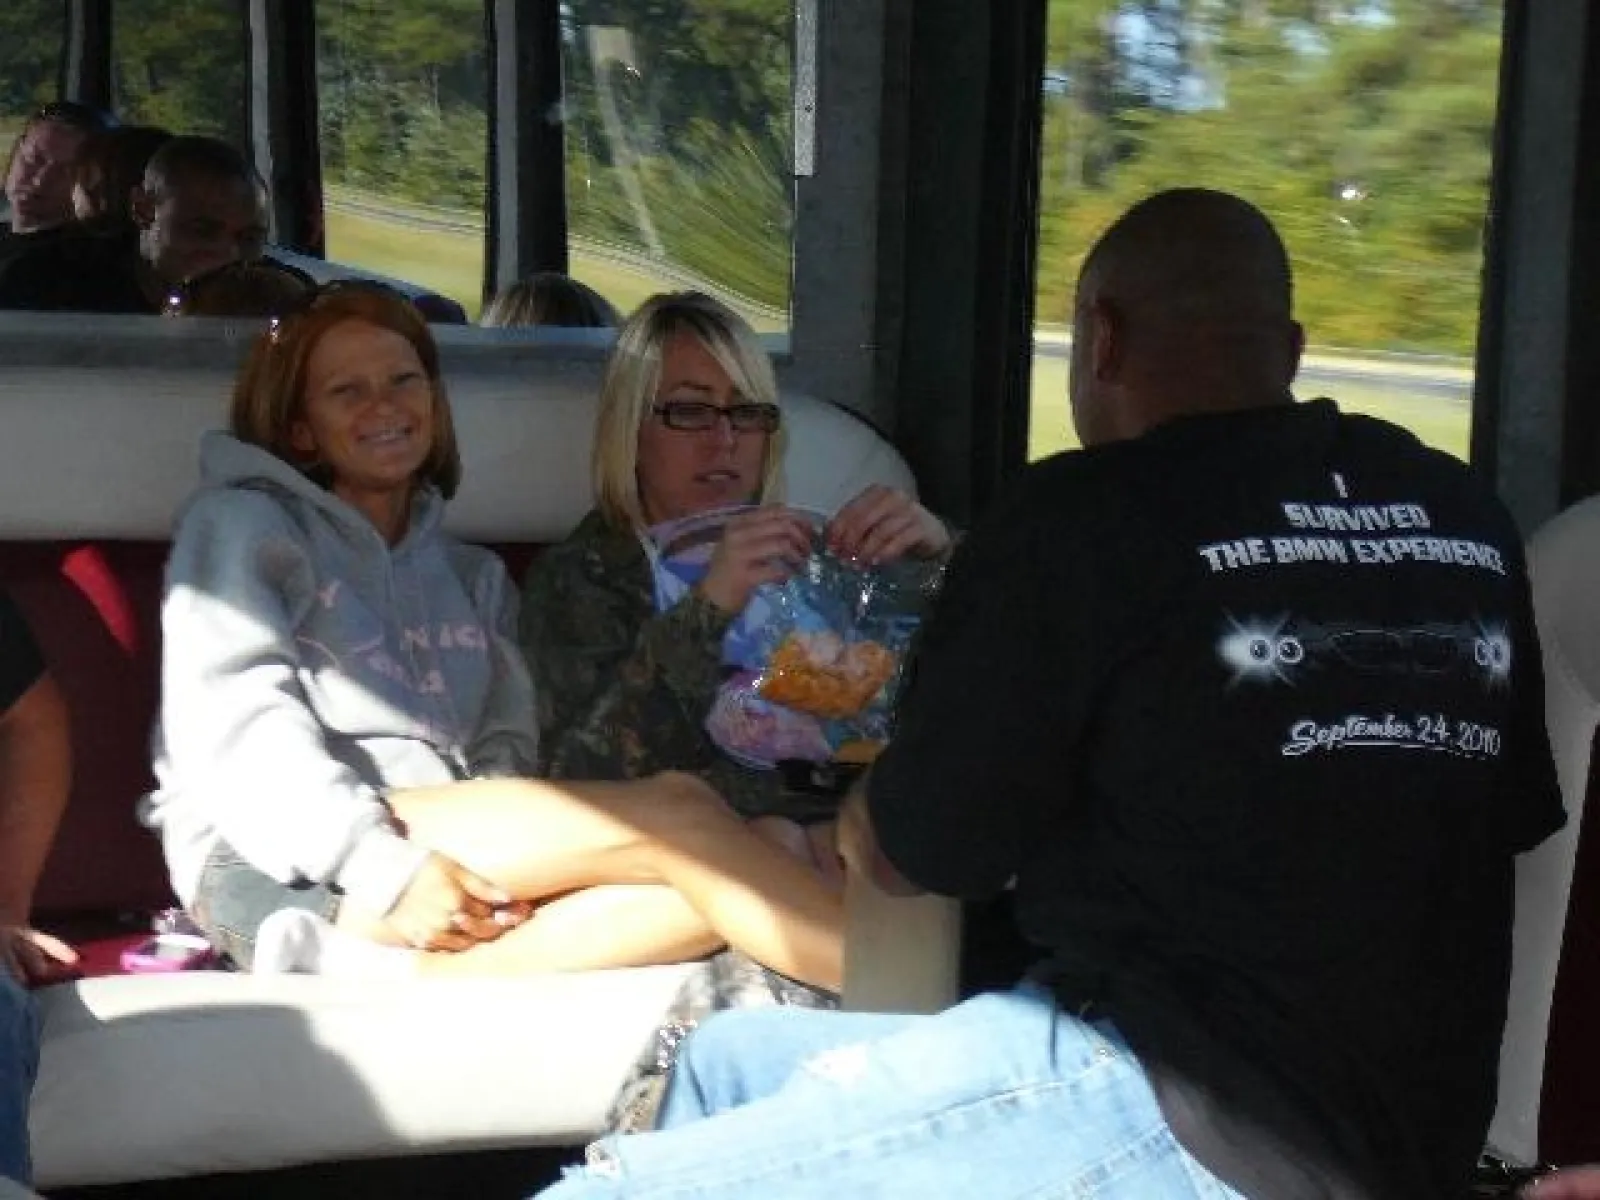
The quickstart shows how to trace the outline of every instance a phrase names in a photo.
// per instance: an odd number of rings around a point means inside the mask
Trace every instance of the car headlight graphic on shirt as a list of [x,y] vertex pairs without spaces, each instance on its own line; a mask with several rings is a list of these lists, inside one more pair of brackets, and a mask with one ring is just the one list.
[[1391,627],[1359,622],[1318,623],[1288,616],[1242,619],[1230,616],[1216,647],[1219,658],[1233,673],[1232,683],[1250,682],[1295,684],[1300,677],[1314,671],[1343,670],[1365,675],[1456,676],[1475,679],[1488,688],[1502,685],[1509,677],[1512,656],[1510,640],[1503,627],[1482,622],[1428,623]]

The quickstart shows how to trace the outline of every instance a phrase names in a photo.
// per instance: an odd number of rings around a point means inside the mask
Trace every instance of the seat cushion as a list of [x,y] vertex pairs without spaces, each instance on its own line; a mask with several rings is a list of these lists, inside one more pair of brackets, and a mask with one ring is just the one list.
[[1569,508],[1540,530],[1528,548],[1533,596],[1544,661],[1546,722],[1568,819],[1567,827],[1518,860],[1514,963],[1502,1049],[1499,1102],[1489,1140],[1494,1149],[1514,1161],[1592,1157],[1600,1151],[1600,1092],[1591,1069],[1597,1044],[1592,1014],[1600,997],[1600,969],[1593,951],[1594,907],[1600,898],[1600,837],[1585,826],[1584,815],[1596,777],[1595,742],[1600,720],[1600,578],[1600,497]]
[[30,1115],[36,1178],[40,1188],[267,1169],[304,1163],[531,1145],[579,1145],[597,1133],[614,1094],[691,967],[673,966],[506,980],[366,982],[307,976],[264,977],[216,972],[92,979],[40,991],[44,1044]]
[[36,909],[45,914],[152,910],[173,903],[158,841],[137,823],[136,801],[151,786],[150,737],[159,684],[159,599],[167,545],[163,542],[0,542],[0,579],[21,607],[64,694],[71,723],[74,768],[73,793],[35,898]]

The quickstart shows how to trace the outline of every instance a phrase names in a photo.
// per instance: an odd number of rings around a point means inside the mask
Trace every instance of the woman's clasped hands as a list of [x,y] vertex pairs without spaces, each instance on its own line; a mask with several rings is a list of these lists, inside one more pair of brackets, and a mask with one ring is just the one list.
[[[756,587],[788,578],[810,555],[815,534],[812,521],[803,512],[773,503],[740,514],[728,520],[699,588],[704,597],[729,614],[742,611]],[[839,557],[865,565],[877,565],[909,556],[929,560],[948,552],[951,537],[942,522],[907,493],[882,485],[870,485],[842,508],[826,525],[821,534],[827,547]]]
[[509,893],[444,855],[431,852],[384,920],[397,940],[420,950],[458,952],[477,944],[492,941],[529,919],[533,907],[525,901],[516,901]]

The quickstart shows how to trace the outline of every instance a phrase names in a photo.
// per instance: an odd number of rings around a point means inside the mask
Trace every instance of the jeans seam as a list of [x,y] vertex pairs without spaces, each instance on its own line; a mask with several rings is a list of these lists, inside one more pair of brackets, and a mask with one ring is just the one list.
[[[1021,1099],[1045,1098],[1048,1094],[1074,1090],[1106,1063],[1094,1062],[1069,1079],[1042,1080],[954,1103],[931,1113],[919,1114],[891,1127],[865,1131],[849,1139],[830,1142],[827,1147],[807,1154],[802,1175],[816,1172],[822,1164],[847,1162],[878,1155],[907,1141],[924,1141],[955,1116],[1002,1107]],[[737,1183],[750,1186],[792,1170],[794,1162],[761,1164],[740,1159],[713,1173],[705,1163],[696,1164],[694,1180],[665,1181],[650,1193],[665,1198],[684,1190],[691,1194],[701,1189]],[[653,1171],[649,1168],[636,1174],[625,1150],[626,1136],[596,1142],[589,1169],[607,1179],[649,1183]],[[1156,1134],[1167,1132],[1160,1122],[1148,1132]],[[1141,1144],[1150,1137],[1140,1134]]]

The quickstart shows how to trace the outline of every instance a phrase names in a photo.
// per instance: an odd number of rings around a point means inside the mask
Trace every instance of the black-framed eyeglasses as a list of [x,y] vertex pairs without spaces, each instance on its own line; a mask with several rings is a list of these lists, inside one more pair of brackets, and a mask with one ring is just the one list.
[[703,432],[715,428],[719,421],[726,420],[735,433],[774,433],[781,425],[781,410],[774,404],[749,402],[730,405],[725,407],[703,401],[670,400],[653,404],[652,411],[668,429],[686,432]]

